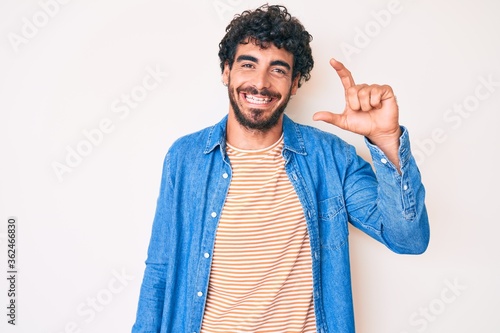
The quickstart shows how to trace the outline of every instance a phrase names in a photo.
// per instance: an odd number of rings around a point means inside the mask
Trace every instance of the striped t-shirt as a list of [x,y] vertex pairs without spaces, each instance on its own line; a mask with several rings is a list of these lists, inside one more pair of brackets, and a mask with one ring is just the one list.
[[314,309],[312,294],[312,268],[309,238],[303,210],[297,195],[285,171],[284,160],[281,154],[283,147],[283,137],[277,142],[266,149],[246,151],[227,145],[227,151],[232,167],[233,175],[217,231],[211,269],[209,287],[202,327],[202,333],[227,332],[316,332]]

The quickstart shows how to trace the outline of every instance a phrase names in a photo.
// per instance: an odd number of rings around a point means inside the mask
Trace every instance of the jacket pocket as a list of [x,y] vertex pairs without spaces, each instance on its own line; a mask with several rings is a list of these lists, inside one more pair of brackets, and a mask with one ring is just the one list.
[[336,249],[342,246],[347,242],[348,234],[348,224],[346,212],[342,196],[337,196],[320,201],[318,205],[318,213],[320,237],[320,243],[323,248]]

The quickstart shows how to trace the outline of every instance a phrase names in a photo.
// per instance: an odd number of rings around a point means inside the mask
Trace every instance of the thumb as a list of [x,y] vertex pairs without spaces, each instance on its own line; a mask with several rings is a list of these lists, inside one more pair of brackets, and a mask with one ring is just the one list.
[[342,128],[343,119],[341,114],[336,114],[331,112],[325,111],[319,111],[321,112],[316,112],[313,116],[313,120],[318,121],[323,121]]

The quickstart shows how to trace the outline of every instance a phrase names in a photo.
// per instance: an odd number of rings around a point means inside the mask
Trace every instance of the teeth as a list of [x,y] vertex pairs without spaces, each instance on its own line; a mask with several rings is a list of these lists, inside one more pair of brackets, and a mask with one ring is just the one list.
[[246,95],[246,98],[249,102],[257,104],[263,104],[271,102],[272,98],[259,98],[255,96],[251,95]]

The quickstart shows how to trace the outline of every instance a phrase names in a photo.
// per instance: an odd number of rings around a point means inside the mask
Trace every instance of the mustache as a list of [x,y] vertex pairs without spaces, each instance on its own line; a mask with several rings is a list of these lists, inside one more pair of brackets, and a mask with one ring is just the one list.
[[265,97],[274,98],[281,98],[281,94],[268,90],[270,89],[265,88],[258,90],[257,88],[253,87],[248,87],[246,88],[238,88],[237,91],[239,93],[243,93],[253,95],[260,95]]

